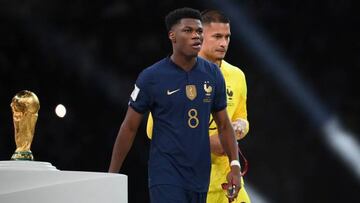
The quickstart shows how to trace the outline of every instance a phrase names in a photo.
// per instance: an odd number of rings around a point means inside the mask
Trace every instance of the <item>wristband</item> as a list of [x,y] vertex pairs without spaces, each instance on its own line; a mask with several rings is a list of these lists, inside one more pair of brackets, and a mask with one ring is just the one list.
[[241,168],[240,162],[237,160],[233,160],[230,162],[230,166],[239,166],[237,167]]

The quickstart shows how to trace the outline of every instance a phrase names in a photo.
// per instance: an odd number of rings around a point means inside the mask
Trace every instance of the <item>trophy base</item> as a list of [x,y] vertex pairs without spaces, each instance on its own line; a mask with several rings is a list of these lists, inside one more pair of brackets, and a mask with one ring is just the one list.
[[24,160],[33,161],[34,159],[34,158],[31,151],[21,151],[17,152],[14,152],[14,153],[11,158],[11,160]]

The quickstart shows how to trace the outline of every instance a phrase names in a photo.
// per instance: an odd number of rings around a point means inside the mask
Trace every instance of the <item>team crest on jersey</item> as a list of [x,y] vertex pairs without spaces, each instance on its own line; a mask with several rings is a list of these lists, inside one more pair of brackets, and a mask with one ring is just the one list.
[[205,94],[205,98],[204,96],[203,102],[208,103],[212,102],[211,101],[211,94],[213,90],[212,86],[210,86],[210,82],[208,81],[204,81],[203,90],[204,88]]
[[209,84],[209,81],[205,81],[203,86],[204,86],[205,95],[207,96],[211,96],[212,88]]
[[234,104],[233,100],[232,102],[234,94],[233,91],[232,91],[230,86],[227,86],[226,90],[227,98],[227,105],[229,106],[233,106]]
[[187,97],[191,100],[194,100],[196,98],[197,94],[196,86],[194,85],[186,85],[186,93]]
[[227,95],[230,100],[232,100],[233,95],[233,91],[229,88],[227,88],[226,92],[227,90]]

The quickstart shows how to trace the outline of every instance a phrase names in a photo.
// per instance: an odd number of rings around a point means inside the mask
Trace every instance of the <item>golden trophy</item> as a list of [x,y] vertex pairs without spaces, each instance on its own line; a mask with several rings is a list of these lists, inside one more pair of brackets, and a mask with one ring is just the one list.
[[38,112],[40,108],[38,97],[32,92],[27,90],[24,90],[19,92],[14,96],[10,105],[12,110],[15,135],[16,149],[14,153],[11,158],[13,160],[34,160],[32,153],[30,149],[34,134],[35,130],[35,126],[37,121],[38,116]]

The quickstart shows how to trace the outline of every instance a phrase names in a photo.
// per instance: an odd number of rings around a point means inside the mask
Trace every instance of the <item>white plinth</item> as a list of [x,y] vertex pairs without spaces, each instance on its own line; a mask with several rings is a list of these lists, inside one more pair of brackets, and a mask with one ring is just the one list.
[[49,163],[45,162],[29,161],[0,161],[0,203],[17,203],[21,202],[34,203],[117,203],[127,203],[127,175],[95,172],[63,171],[58,170]]
[[8,170],[9,171],[14,170],[18,171],[18,170],[22,171],[27,170],[33,171],[35,170],[58,171],[52,164],[48,162],[30,161],[0,161],[0,172],[4,170]]

